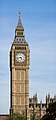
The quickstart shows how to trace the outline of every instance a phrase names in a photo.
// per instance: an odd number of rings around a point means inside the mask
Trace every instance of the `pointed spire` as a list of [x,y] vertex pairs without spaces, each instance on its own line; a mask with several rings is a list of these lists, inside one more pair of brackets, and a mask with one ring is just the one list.
[[23,26],[21,21],[20,12],[19,13],[18,23],[15,30],[15,38],[13,43],[16,44],[26,44],[28,47],[28,45],[25,39],[24,30]]
[[21,21],[20,12],[19,13],[19,17],[17,26],[15,30],[15,35],[16,37],[23,36],[24,36],[24,29]]
[[16,29],[18,29],[24,31],[24,29],[22,25],[20,14],[20,13],[19,11],[19,16],[18,23]]

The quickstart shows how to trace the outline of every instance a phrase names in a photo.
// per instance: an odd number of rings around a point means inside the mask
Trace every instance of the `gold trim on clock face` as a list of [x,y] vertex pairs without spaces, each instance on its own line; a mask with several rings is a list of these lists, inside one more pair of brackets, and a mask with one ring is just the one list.
[[18,53],[16,56],[16,61],[19,62],[24,62],[25,60],[25,55],[22,53]]

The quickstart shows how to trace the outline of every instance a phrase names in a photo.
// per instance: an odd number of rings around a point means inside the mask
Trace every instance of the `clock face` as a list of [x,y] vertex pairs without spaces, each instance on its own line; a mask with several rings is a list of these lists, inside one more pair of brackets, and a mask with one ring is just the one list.
[[18,62],[24,62],[25,60],[25,55],[22,53],[18,53],[16,56],[17,63]]

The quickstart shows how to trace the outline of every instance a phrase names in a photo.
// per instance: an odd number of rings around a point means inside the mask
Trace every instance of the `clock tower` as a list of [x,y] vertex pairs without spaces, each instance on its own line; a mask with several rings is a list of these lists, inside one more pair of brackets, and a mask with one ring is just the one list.
[[11,77],[10,84],[10,94],[11,92],[10,97],[10,109],[14,111],[12,112],[16,112],[20,113],[23,111],[24,111],[29,108],[29,73],[30,57],[30,50],[27,42],[24,35],[24,28],[23,28],[21,20],[20,15],[19,16],[18,23],[15,30],[15,37],[11,47],[10,54],[10,79]]

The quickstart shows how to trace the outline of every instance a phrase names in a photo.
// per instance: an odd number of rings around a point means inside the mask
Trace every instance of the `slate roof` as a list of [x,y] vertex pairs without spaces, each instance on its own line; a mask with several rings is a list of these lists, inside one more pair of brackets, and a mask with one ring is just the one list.
[[19,15],[18,23],[16,29],[20,30],[24,30],[24,28],[23,28],[20,16]]
[[23,37],[15,37],[14,40],[13,44],[25,44],[23,45],[27,44],[25,37],[26,36],[21,36]]
[[[16,34],[13,42],[13,44],[14,44],[27,45],[28,45],[28,44],[25,38],[24,34],[20,35],[17,36]],[[15,31],[16,33],[16,29],[17,30],[21,32],[24,32],[24,28],[23,28],[20,16],[19,15],[18,23]]]

